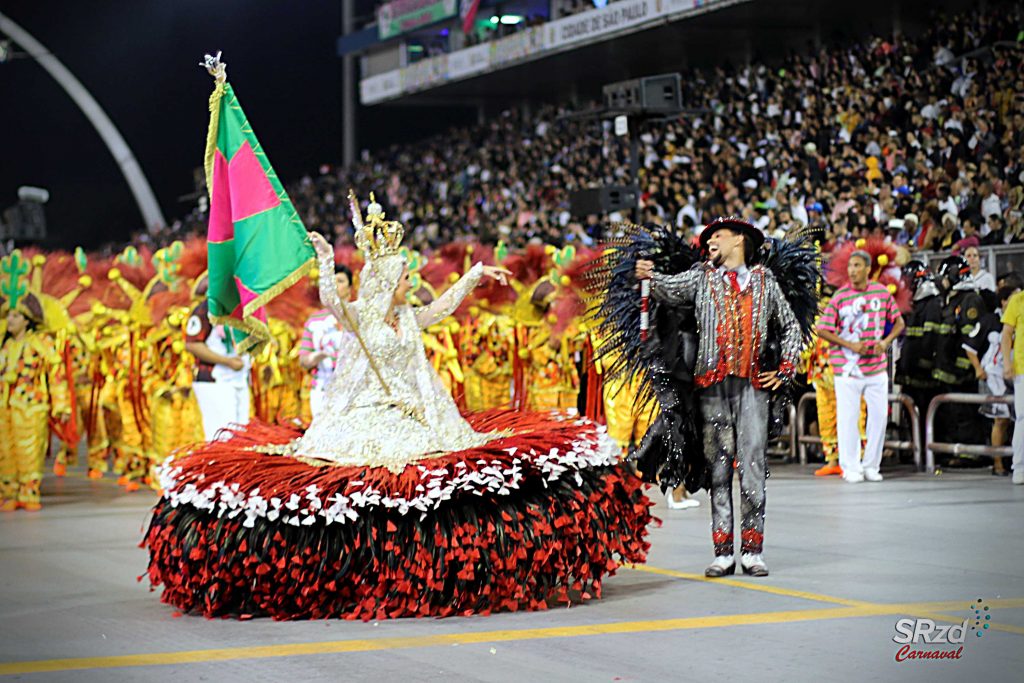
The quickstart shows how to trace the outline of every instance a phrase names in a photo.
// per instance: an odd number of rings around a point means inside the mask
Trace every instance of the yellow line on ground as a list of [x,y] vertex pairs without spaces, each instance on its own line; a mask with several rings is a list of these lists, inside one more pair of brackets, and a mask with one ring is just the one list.
[[[640,621],[616,622],[558,627],[363,639],[126,655],[0,663],[0,676],[50,672],[202,663],[219,661],[317,655],[515,641],[714,628],[893,615],[913,615],[947,621],[960,621],[939,611],[963,609],[965,600],[937,602],[879,604],[866,603],[842,607]],[[1024,608],[1024,598],[986,600],[993,609]],[[993,629],[1024,635],[1024,628],[994,623]],[[794,597],[801,597],[798,591],[792,591]]]
[[669,576],[694,581],[704,582],[801,599],[837,604],[852,607],[861,607],[874,606],[875,603],[853,600],[803,591],[794,590],[759,582],[764,579],[754,579],[746,581],[724,578],[708,578],[701,574],[696,574],[644,565],[635,565],[627,564],[622,567],[641,572]]
[[[690,580],[723,585],[795,598],[815,601],[826,602],[858,608],[887,608],[888,613],[899,614],[957,623],[962,622],[962,617],[940,614],[944,612],[965,610],[968,600],[924,603],[876,603],[852,600],[815,593],[800,591],[764,584],[725,578],[709,578],[702,575],[644,565],[627,565],[622,566],[632,570]],[[989,599],[985,603],[994,609],[999,608],[1003,609],[1024,608],[1024,599]],[[1024,635],[1024,627],[991,622],[991,629]]]
[[15,662],[0,664],[0,676],[49,672],[198,663],[232,660],[316,655],[471,644],[678,630],[714,628],[886,615],[893,612],[885,605],[861,607],[844,607],[642,621],[618,622],[547,628],[490,631],[405,637],[392,637],[172,652]]

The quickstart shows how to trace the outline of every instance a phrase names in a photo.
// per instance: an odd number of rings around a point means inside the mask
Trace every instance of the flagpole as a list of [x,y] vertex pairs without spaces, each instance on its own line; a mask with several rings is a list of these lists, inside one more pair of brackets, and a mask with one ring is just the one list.
[[384,389],[386,395],[390,395],[390,389],[382,376],[373,356],[366,345],[355,322],[352,318],[345,302],[340,302],[340,309],[345,321],[345,323],[352,332],[365,355],[371,368]]

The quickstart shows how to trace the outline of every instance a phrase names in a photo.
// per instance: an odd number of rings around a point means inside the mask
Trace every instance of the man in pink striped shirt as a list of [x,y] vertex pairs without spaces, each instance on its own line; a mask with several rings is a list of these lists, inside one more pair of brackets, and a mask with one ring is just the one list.
[[[848,270],[849,283],[836,291],[822,314],[817,327],[818,335],[832,346],[830,361],[835,375],[837,434],[840,466],[847,482],[881,481],[880,466],[888,413],[888,397],[887,353],[892,343],[903,331],[904,323],[895,301],[885,285],[869,281],[872,258],[866,251],[856,251],[849,257]],[[867,407],[867,439],[862,462],[860,450],[859,416],[862,396]]]

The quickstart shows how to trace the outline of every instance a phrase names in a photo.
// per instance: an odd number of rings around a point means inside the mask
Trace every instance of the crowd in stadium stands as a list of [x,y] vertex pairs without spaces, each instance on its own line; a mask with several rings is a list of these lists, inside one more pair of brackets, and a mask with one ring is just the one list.
[[[821,228],[826,248],[867,234],[884,234],[909,247],[940,250],[1024,241],[1024,80],[1021,51],[1016,46],[1021,15],[1017,6],[936,19],[929,31],[913,39],[881,38],[790,57],[780,64],[685,71],[683,105],[698,112],[668,123],[632,124],[641,128],[640,177],[643,218],[694,231],[714,216],[737,213],[755,222],[771,235],[781,235],[802,224]],[[575,220],[569,213],[569,195],[580,188],[630,182],[628,139],[614,136],[610,122],[568,118],[569,107],[545,107],[527,117],[512,109],[480,126],[455,129],[419,143],[367,153],[350,169],[325,166],[288,187],[307,227],[350,240],[344,195],[348,187],[377,191],[393,214],[406,223],[414,246],[423,249],[468,236],[520,245],[530,241],[590,243],[602,237],[602,219]],[[199,211],[160,234],[142,237],[163,242],[186,232],[202,231],[205,216]]]

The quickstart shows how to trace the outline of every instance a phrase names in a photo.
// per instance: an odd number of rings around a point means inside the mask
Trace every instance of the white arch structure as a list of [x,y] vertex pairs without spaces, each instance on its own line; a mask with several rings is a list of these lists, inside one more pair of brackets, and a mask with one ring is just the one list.
[[126,179],[147,227],[164,227],[166,222],[147,179],[130,148],[113,123],[90,93],[66,67],[48,50],[30,34],[0,11],[0,31],[20,46],[51,75],[79,107],[89,120],[102,138]]

